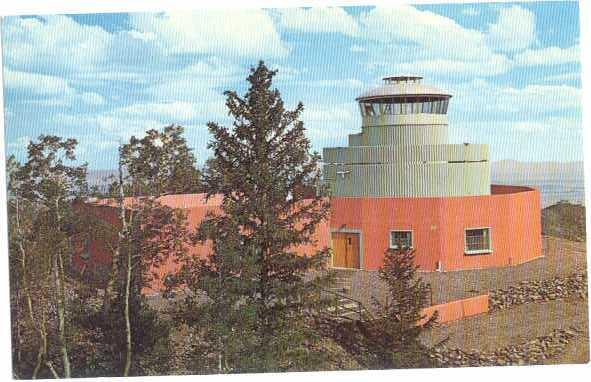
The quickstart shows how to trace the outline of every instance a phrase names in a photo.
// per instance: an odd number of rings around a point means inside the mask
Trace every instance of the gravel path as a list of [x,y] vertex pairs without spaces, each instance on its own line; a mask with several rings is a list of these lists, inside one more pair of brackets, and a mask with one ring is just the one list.
[[[556,359],[547,360],[550,364],[563,363],[585,363],[589,361],[588,324],[588,313],[586,301],[575,299],[571,300],[558,300],[545,303],[525,304],[514,308],[483,315],[476,316],[453,322],[434,328],[423,336],[423,340],[426,344],[433,345],[447,337],[449,338],[447,344],[448,348],[458,348],[468,351],[475,349],[482,351],[490,351],[510,345],[516,345],[530,340],[536,337],[546,335],[555,329],[566,329],[570,326],[575,326],[584,331],[584,335],[572,342],[563,354]],[[530,324],[523,325],[526,322]]]

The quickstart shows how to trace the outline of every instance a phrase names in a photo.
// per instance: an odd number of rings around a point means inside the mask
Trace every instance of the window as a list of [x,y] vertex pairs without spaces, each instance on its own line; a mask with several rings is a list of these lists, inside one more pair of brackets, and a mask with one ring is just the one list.
[[435,102],[434,100],[434,104],[433,108],[432,113],[436,114],[440,114],[441,106],[441,102],[440,100],[436,100]]
[[488,253],[492,252],[490,228],[470,228],[465,230],[465,254],[471,254]]
[[448,99],[444,101],[443,100],[443,105],[442,114],[447,114],[448,104],[449,104],[449,100]]
[[363,115],[368,116],[374,116],[375,114],[375,113],[374,109],[373,104],[369,103],[364,103],[365,114]]
[[406,249],[413,248],[412,235],[412,231],[406,230],[404,231],[400,230],[390,231],[390,249]]

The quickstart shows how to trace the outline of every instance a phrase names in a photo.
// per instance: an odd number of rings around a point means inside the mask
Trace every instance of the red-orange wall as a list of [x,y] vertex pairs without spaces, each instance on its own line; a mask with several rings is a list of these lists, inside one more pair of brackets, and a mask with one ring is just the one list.
[[456,300],[428,307],[422,310],[421,314],[426,317],[418,323],[424,323],[437,311],[438,315],[437,322],[442,323],[458,320],[471,316],[488,312],[489,308],[489,298],[488,294],[486,294],[459,300]]
[[[441,261],[444,271],[514,265],[534,259],[541,256],[541,225],[540,196],[538,191],[526,187],[492,186],[492,195],[482,196],[438,198],[332,198],[329,223],[320,224],[315,234],[316,244],[297,247],[297,252],[303,255],[312,254],[317,250],[330,246],[330,231],[342,230],[357,230],[361,232],[362,258],[362,269],[376,270],[381,267],[385,252],[389,245],[389,230],[412,230],[417,265],[424,271],[436,271],[437,262]],[[464,228],[490,227],[493,251],[489,254],[464,255]],[[97,240],[91,243],[91,258],[87,261],[80,258],[79,253],[73,257],[73,263],[78,269],[109,266],[111,257],[105,246]],[[219,212],[219,206],[211,204],[185,208],[190,227],[195,229],[208,212]],[[158,291],[162,286],[162,277],[178,269],[178,264],[170,258],[165,265],[154,270],[161,278],[152,283],[150,291]],[[90,205],[93,211],[113,225],[117,225],[117,209],[111,206],[99,205]],[[193,247],[191,251],[194,256],[207,257],[211,247],[206,244]]]
[[[450,197],[444,198],[331,198],[330,230],[360,230],[362,237],[362,263],[364,269],[375,270],[381,266],[385,252],[389,245],[389,231],[394,230],[412,230],[417,265],[423,270],[435,271],[440,260],[444,271],[504,266],[522,263],[541,256],[541,223],[540,196],[538,191],[527,187],[505,186],[492,186],[492,194],[484,196]],[[481,227],[491,227],[492,253],[475,255],[464,255],[464,229]]]

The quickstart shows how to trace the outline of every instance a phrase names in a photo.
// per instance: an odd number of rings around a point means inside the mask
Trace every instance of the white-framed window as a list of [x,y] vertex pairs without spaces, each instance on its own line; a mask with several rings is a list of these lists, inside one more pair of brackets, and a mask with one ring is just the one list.
[[478,254],[491,253],[492,251],[491,228],[485,227],[479,228],[469,228],[465,229],[465,254]]
[[390,230],[390,249],[408,249],[413,248],[413,234],[411,230]]

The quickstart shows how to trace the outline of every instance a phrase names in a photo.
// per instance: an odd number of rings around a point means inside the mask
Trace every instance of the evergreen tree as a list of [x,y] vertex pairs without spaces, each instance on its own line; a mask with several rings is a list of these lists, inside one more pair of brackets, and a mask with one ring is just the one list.
[[381,369],[422,367],[433,366],[428,356],[429,350],[420,342],[419,337],[424,330],[431,327],[437,319],[437,313],[429,317],[423,315],[422,310],[428,306],[430,287],[415,274],[418,266],[414,264],[414,252],[408,248],[400,250],[388,250],[385,255],[383,266],[379,269],[379,277],[387,286],[389,292],[385,303],[375,300],[376,310],[375,319],[358,322],[357,326],[360,334],[360,340],[363,346],[367,349],[365,362],[370,369]]
[[190,305],[195,312],[193,320],[203,322],[205,346],[199,350],[209,362],[209,371],[226,372],[254,372],[315,369],[322,361],[322,355],[313,350],[318,338],[311,326],[310,316],[322,302],[319,292],[324,278],[306,277],[310,272],[324,270],[328,250],[314,251],[303,256],[295,253],[296,246],[314,243],[314,233],[317,226],[327,216],[328,204],[324,188],[320,186],[319,155],[311,152],[303,124],[299,119],[304,106],[300,103],[293,111],[286,110],[278,89],[272,89],[272,79],[276,73],[260,62],[247,79],[250,86],[243,98],[233,91],[226,91],[228,112],[235,119],[232,128],[209,122],[208,127],[213,138],[209,145],[215,156],[208,161],[202,186],[209,196],[219,195],[222,199],[221,213],[208,216],[199,227],[200,238],[212,244],[212,256],[199,264],[190,263],[185,267],[186,283],[197,295],[204,290],[208,299],[207,303]]

